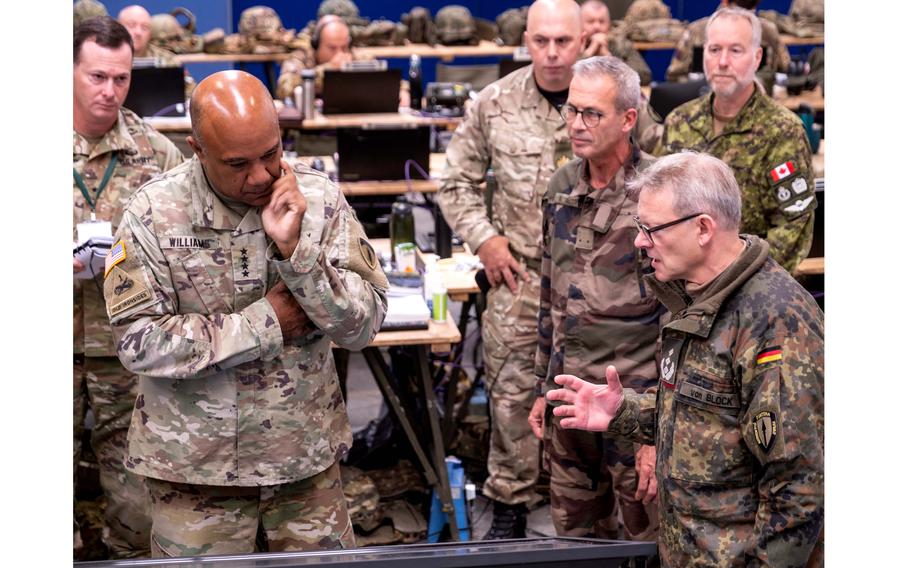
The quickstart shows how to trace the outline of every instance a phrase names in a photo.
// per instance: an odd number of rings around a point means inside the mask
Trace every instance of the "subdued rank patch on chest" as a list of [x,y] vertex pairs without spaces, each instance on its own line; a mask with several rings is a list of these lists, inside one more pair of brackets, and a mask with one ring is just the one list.
[[363,238],[359,238],[360,249],[360,253],[368,267],[375,270],[378,261],[375,252],[367,240]]
[[671,388],[673,388],[675,384],[676,363],[674,357],[675,348],[668,349],[667,356],[661,359],[660,367],[661,379]]
[[776,440],[778,426],[777,425],[777,418],[774,412],[768,411],[760,411],[753,416],[752,421],[753,431],[756,442],[760,449],[766,454],[770,452]]

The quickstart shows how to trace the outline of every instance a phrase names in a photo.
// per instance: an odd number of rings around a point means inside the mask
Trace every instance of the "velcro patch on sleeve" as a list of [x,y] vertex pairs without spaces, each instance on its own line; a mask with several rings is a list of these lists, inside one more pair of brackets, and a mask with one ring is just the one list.
[[776,346],[763,349],[756,357],[756,364],[759,365],[781,360],[782,358],[782,350],[780,346]]
[[122,239],[120,239],[112,246],[105,259],[105,265],[104,278],[106,279],[111,270],[118,264],[122,262],[126,259],[126,248]]
[[105,295],[107,300],[109,317],[112,317],[131,308],[140,306],[153,300],[153,295],[140,274],[133,275],[119,267],[115,266],[111,268],[110,277],[105,279]]
[[774,183],[784,180],[793,175],[796,171],[795,165],[791,160],[778,165],[771,170],[770,175]]

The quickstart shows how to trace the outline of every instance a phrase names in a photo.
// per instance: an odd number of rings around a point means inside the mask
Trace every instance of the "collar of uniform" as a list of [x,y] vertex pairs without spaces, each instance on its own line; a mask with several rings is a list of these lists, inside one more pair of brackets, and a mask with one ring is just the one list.
[[593,201],[598,201],[603,193],[608,190],[615,191],[620,188],[624,191],[626,186],[626,180],[633,178],[635,175],[637,167],[641,160],[642,152],[634,138],[630,136],[629,140],[630,144],[630,152],[625,161],[615,174],[613,178],[605,187],[599,188],[595,188],[591,185],[590,180],[589,163],[587,159],[582,160],[578,177],[579,182],[570,195],[582,197],[588,195]]
[[191,221],[196,226],[205,227],[217,230],[230,230],[238,234],[246,233],[262,229],[261,216],[257,207],[249,207],[243,215],[228,207],[216,193],[207,180],[203,167],[197,156],[193,156],[192,161],[191,187],[192,205]]
[[703,337],[708,336],[721,307],[728,297],[742,286],[767,260],[770,248],[767,242],[753,235],[740,235],[747,245],[733,263],[706,286],[695,302],[686,292],[684,281],[660,282],[651,274],[645,278],[654,291],[656,296],[675,316],[667,327]]
[[[107,153],[132,149],[138,151],[138,147],[129,130],[129,125],[133,117],[139,120],[131,111],[121,108],[116,121],[111,129],[105,133],[93,149],[89,141],[73,129],[74,143],[74,153],[85,155],[89,161]],[[134,117],[128,116],[132,113]]]
[[548,102],[540,92],[535,81],[533,74],[533,64],[530,64],[521,70],[526,70],[523,78],[519,80],[523,94],[521,106],[526,109],[533,109],[540,120],[554,122],[564,122],[558,111]]
[[[722,133],[741,132],[745,132],[749,131],[753,128],[756,114],[755,109],[766,97],[757,82],[755,88],[751,96],[733,119],[725,127]],[[713,137],[713,103],[715,95],[712,91],[708,96],[706,113],[703,113],[704,123],[711,135],[708,137]],[[711,116],[711,120],[706,119]]]

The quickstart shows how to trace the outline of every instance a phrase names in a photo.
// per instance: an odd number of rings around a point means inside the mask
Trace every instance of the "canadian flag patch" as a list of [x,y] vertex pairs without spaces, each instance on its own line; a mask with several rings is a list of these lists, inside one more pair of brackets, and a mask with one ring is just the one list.
[[793,162],[786,162],[777,166],[772,170],[770,174],[774,182],[776,182],[787,178],[795,173],[795,168]]

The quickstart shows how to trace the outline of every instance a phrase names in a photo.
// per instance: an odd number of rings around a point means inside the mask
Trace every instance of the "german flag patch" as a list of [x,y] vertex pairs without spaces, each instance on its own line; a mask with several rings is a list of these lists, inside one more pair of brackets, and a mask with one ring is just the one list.
[[782,359],[782,349],[778,346],[773,346],[760,351],[756,358],[756,364],[763,364],[777,361]]

